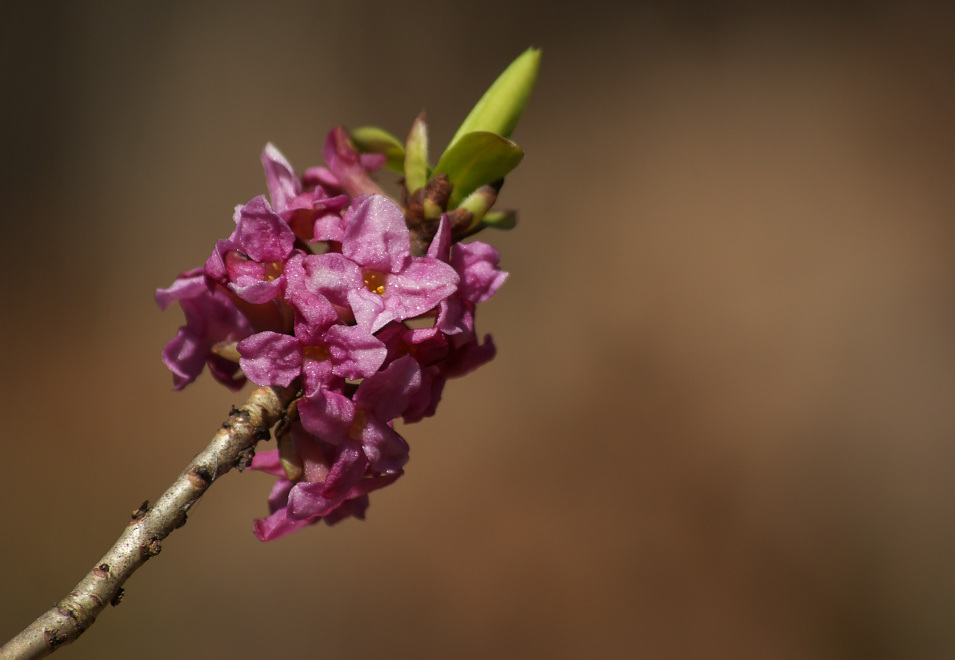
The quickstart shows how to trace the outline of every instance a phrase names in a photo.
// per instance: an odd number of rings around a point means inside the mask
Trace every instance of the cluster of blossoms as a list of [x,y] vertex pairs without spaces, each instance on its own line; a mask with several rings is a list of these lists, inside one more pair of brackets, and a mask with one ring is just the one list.
[[[269,197],[259,196],[234,210],[235,230],[218,243],[203,267],[183,273],[169,288],[157,290],[155,299],[162,309],[178,301],[187,321],[163,351],[163,361],[172,372],[176,390],[189,384],[208,366],[213,378],[236,391],[248,380],[262,386],[293,388],[295,398],[275,430],[277,449],[256,454],[250,466],[279,477],[269,498],[270,516],[256,521],[253,530],[260,540],[272,540],[324,519],[328,525],[347,517],[364,518],[369,493],[396,481],[408,459],[408,444],[392,427],[397,418],[411,424],[434,414],[447,379],[466,374],[493,358],[496,350],[489,336],[479,339],[475,329],[476,305],[489,299],[506,279],[496,249],[480,241],[460,242],[486,226],[510,228],[515,214],[491,210],[505,177],[522,159],[523,151],[509,139],[536,81],[541,51],[529,48],[508,67],[475,105],[434,167],[429,166],[427,128],[422,115],[414,122],[405,145],[381,129],[368,127],[349,133],[340,127],[330,131],[323,148],[324,167],[309,168],[299,177],[275,146],[267,145],[262,155]],[[403,174],[400,203],[388,198],[369,173],[385,165]]]
[[490,298],[505,280],[496,249],[482,242],[456,243],[454,214],[443,213],[430,223],[384,195],[368,174],[385,163],[383,155],[359,153],[341,127],[328,134],[323,154],[326,166],[310,168],[299,178],[277,148],[267,144],[262,156],[271,204],[263,194],[234,210],[235,231],[218,243],[203,267],[183,273],[169,288],[157,290],[156,299],[161,309],[179,301],[187,322],[163,350],[163,360],[173,374],[176,390],[192,382],[207,364],[214,378],[235,391],[248,379],[260,386],[298,387],[299,394],[276,433],[278,449],[256,454],[251,467],[280,477],[269,498],[270,515],[255,522],[254,533],[262,540],[274,539],[323,519],[328,525],[350,516],[363,518],[370,492],[396,481],[408,459],[408,444],[393,428],[393,421],[415,422],[435,413],[446,379],[468,373],[493,357],[496,350],[489,336],[480,341],[474,327],[475,305]]

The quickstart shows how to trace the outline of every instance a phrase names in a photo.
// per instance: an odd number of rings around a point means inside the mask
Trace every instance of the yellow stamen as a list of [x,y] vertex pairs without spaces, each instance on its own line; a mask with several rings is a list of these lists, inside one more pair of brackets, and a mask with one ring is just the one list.
[[264,264],[265,268],[265,272],[264,273],[266,281],[273,281],[282,275],[283,271],[283,266],[282,262],[269,262]]
[[386,278],[386,274],[376,271],[369,270],[364,272],[363,282],[368,290],[382,296],[385,290]]

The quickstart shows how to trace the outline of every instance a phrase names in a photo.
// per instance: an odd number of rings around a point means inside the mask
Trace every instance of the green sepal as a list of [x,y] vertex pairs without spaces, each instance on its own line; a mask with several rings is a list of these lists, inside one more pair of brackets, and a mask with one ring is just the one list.
[[405,150],[404,165],[405,185],[410,195],[427,184],[428,176],[428,131],[423,112],[415,120],[409,133]]
[[517,213],[514,211],[491,211],[484,215],[480,224],[500,230],[509,230],[515,228],[517,224]]
[[372,126],[366,126],[355,129],[350,132],[351,140],[360,152],[383,154],[386,158],[386,166],[390,169],[400,173],[404,173],[405,155],[405,147],[398,139],[383,129]]
[[447,207],[449,211],[454,208],[479,187],[501,179],[515,168],[523,158],[523,151],[514,142],[490,132],[479,131],[466,134],[457,140],[444,154],[434,169],[434,173],[446,173],[453,187]]
[[449,143],[449,149],[466,134],[478,131],[492,132],[504,137],[509,137],[517,124],[532,92],[538,75],[541,55],[540,49],[530,48],[513,61],[488,89],[465,119]]

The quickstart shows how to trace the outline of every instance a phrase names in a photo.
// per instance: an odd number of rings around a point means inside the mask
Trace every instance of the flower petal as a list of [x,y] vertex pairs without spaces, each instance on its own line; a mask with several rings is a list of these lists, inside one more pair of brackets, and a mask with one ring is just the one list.
[[410,235],[403,213],[393,201],[381,195],[370,195],[356,198],[344,215],[346,228],[342,243],[342,253],[365,269],[389,273],[399,272],[409,257],[411,248]]
[[301,373],[302,355],[300,343],[295,337],[270,331],[263,331],[247,338],[238,343],[237,348],[241,356],[240,365],[246,376],[260,386],[276,386],[287,387]]

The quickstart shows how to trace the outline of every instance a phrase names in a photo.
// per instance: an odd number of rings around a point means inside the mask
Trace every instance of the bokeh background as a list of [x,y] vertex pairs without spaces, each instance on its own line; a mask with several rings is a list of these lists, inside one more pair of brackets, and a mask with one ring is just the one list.
[[65,658],[955,658],[955,221],[955,15],[941,3],[553,2],[350,2],[3,2],[0,29],[3,304],[0,320],[4,451],[0,455],[0,638],[7,639],[67,592],[109,547],[141,500],[156,498],[243,398],[202,379],[176,394],[158,353],[183,320],[178,310],[156,310],[152,292],[203,260],[231,226],[232,207],[265,191],[258,153],[272,140],[299,170],[319,162],[324,133],[335,124],[378,124],[402,136],[419,110],[427,110],[436,151],[499,71],[529,45],[543,47],[541,80],[515,136],[528,155],[502,191],[501,204],[522,211],[518,231],[483,235],[498,247],[512,279],[482,311],[478,328],[495,336],[498,360],[448,387],[438,416],[405,430],[413,451],[405,478],[373,497],[367,521],[313,528],[267,545],[251,535],[251,519],[264,514],[271,477],[245,472],[219,481],[154,560],[128,582],[125,601],[59,655]]

